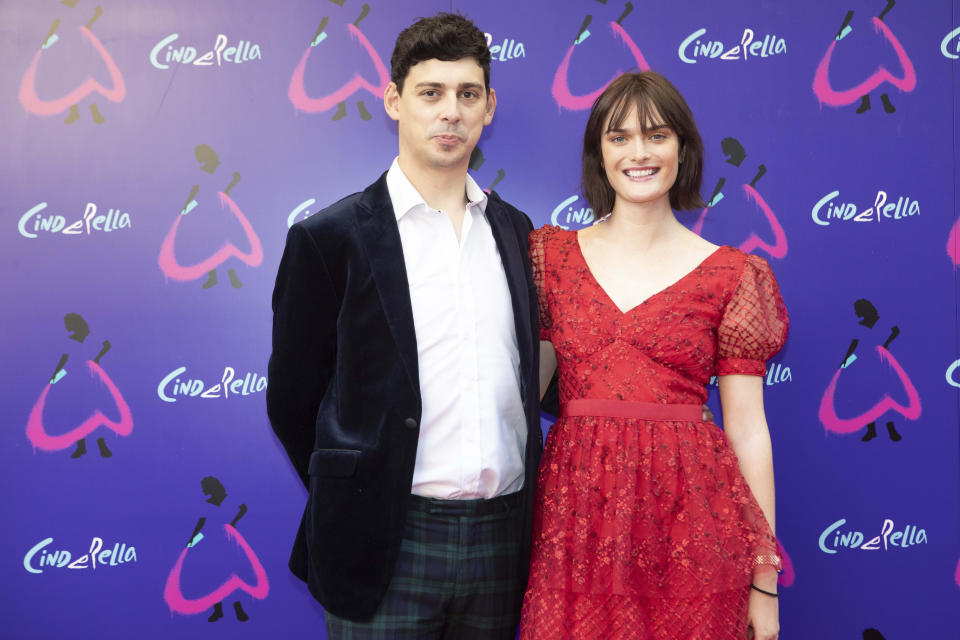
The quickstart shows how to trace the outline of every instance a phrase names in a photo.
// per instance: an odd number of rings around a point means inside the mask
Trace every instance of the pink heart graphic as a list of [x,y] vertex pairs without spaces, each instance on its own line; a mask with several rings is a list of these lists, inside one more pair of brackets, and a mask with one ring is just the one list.
[[165,276],[180,281],[195,280],[220,265],[233,255],[250,266],[256,267],[262,262],[263,256],[262,247],[258,237],[249,221],[228,194],[219,192],[221,204],[227,206],[240,223],[251,248],[249,252],[242,252],[234,245],[228,241],[212,255],[199,263],[189,266],[183,266],[178,263],[174,253],[174,245],[179,224],[184,216],[178,215],[163,241],[158,259],[158,263]]
[[347,28],[352,38],[360,41],[375,66],[380,84],[375,86],[359,74],[355,74],[350,81],[332,93],[326,96],[314,98],[307,95],[304,85],[304,75],[306,63],[314,47],[308,46],[294,71],[289,84],[288,96],[293,105],[299,110],[310,113],[322,112],[330,109],[353,94],[361,88],[366,90],[377,98],[382,99],[385,90],[390,81],[390,77],[382,60],[365,35],[355,25],[351,24]]
[[118,389],[105,371],[95,362],[87,361],[91,376],[99,379],[107,388],[120,415],[119,421],[111,421],[98,409],[88,418],[68,432],[60,435],[54,436],[48,434],[43,423],[43,415],[46,398],[52,386],[49,382],[40,395],[29,415],[25,434],[35,448],[51,451],[61,450],[74,444],[101,426],[105,426],[119,435],[126,436],[132,432],[133,426],[132,414],[128,405]]
[[880,66],[867,78],[859,84],[847,90],[837,91],[832,88],[829,79],[829,68],[832,55],[838,41],[832,40],[823,58],[817,67],[813,83],[813,91],[822,104],[837,106],[848,105],[877,88],[885,82],[889,82],[902,91],[909,92],[916,87],[916,74],[912,63],[900,42],[884,22],[874,16],[873,21],[875,31],[882,33],[884,37],[892,46],[903,69],[903,76],[899,78],[894,76],[884,67]]
[[869,423],[874,422],[887,412],[893,410],[909,420],[916,420],[921,414],[922,408],[918,392],[902,367],[891,353],[881,346],[877,346],[876,350],[882,362],[889,364],[896,373],[908,397],[908,405],[904,406],[894,400],[887,394],[872,407],[860,415],[850,418],[841,418],[836,414],[834,400],[837,382],[843,369],[841,368],[835,373],[823,395],[819,409],[818,417],[827,430],[843,434],[854,433]]
[[232,540],[240,546],[250,563],[256,578],[256,585],[249,584],[233,573],[217,588],[205,596],[195,599],[188,599],[182,594],[180,580],[183,564],[187,554],[192,549],[185,547],[181,552],[165,583],[164,600],[172,611],[187,615],[200,613],[212,607],[238,589],[257,599],[263,599],[269,594],[269,583],[264,567],[253,550],[241,534],[231,524],[224,524],[223,528],[228,538]]
[[57,99],[46,101],[39,98],[36,93],[35,80],[38,65],[43,49],[37,51],[30,65],[23,76],[19,92],[19,100],[27,111],[36,115],[46,116],[55,115],[76,104],[93,92],[97,92],[114,102],[120,102],[125,98],[126,92],[123,77],[113,59],[96,36],[83,25],[79,29],[83,37],[91,43],[103,60],[108,70],[113,87],[109,90],[89,75],[84,82],[67,94]]
[[[605,84],[590,94],[577,96],[571,94],[568,83],[568,72],[572,54],[576,45],[571,45],[564,58],[557,69],[552,87],[552,95],[560,107],[570,110],[580,110],[589,109],[595,101],[612,81],[621,74],[622,70],[617,70]],[[633,56],[640,70],[645,71],[650,69],[641,51],[620,24],[611,21],[610,25],[614,36],[624,42]]]

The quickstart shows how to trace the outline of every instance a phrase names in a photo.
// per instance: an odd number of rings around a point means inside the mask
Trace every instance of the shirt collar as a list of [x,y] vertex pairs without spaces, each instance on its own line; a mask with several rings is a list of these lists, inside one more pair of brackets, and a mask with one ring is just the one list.
[[[410,211],[419,206],[428,207],[421,195],[399,167],[398,158],[395,158],[388,171],[386,177],[388,192],[392,202],[396,218],[398,221]],[[465,189],[468,202],[467,207],[468,211],[477,207],[482,214],[485,210],[488,198],[486,193],[480,188],[471,176],[467,173]]]

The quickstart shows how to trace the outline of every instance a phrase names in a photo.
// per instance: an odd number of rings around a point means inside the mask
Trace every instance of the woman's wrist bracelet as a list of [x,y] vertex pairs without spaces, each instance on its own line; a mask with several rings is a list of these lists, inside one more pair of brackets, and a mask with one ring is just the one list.
[[778,598],[778,593],[767,591],[758,587],[751,583],[750,588],[771,597]]

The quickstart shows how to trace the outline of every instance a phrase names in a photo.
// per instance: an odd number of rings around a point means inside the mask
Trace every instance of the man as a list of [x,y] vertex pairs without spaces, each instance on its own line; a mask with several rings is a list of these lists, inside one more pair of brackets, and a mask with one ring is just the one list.
[[330,638],[514,638],[527,573],[531,505],[539,455],[537,303],[527,253],[530,219],[492,193],[488,197],[467,174],[470,155],[496,108],[496,95],[489,85],[490,56],[483,33],[461,15],[442,14],[416,22],[399,35],[391,61],[391,81],[384,94],[385,112],[398,123],[399,154],[390,169],[369,187],[291,227],[273,295],[274,321],[267,404],[272,425],[310,493],[289,565],[326,609]]

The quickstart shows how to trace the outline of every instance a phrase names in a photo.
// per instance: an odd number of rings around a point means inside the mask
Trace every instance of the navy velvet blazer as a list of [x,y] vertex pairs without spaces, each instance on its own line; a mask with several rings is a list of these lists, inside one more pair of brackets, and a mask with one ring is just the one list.
[[[274,430],[310,493],[290,559],[290,570],[308,584],[311,593],[330,613],[358,621],[373,616],[389,584],[397,561],[410,493],[421,415],[417,349],[408,284],[397,223],[383,174],[375,184],[290,227],[273,294],[273,346],[268,369],[267,411]],[[539,342],[537,300],[529,263],[527,237],[532,225],[526,216],[491,192],[486,211],[505,271],[512,301],[519,350],[521,389],[528,429],[525,476],[527,530],[521,562],[524,577],[528,570],[530,517],[542,439],[539,423],[538,382]]]

